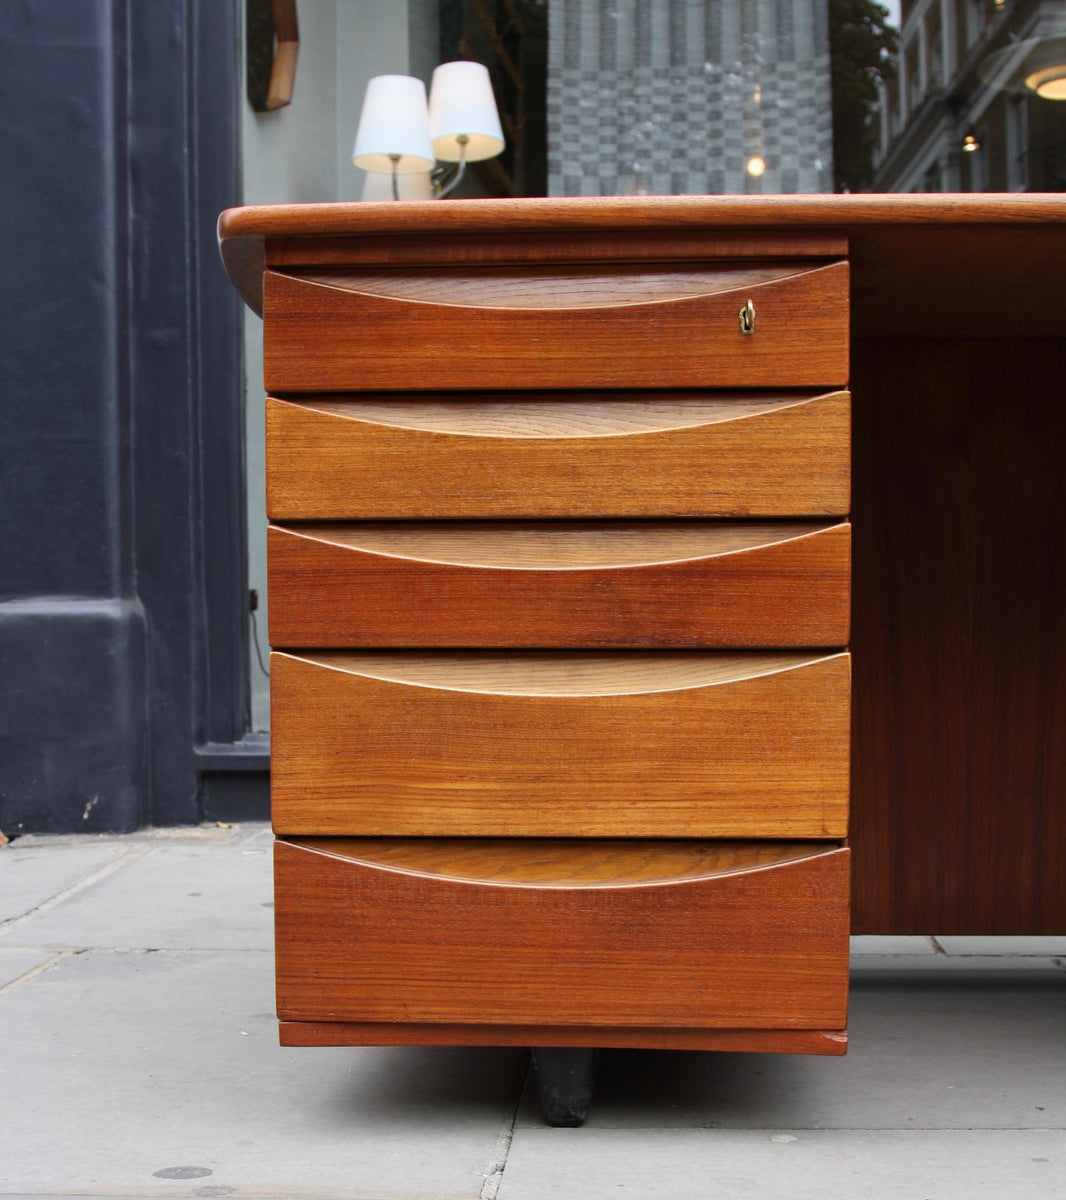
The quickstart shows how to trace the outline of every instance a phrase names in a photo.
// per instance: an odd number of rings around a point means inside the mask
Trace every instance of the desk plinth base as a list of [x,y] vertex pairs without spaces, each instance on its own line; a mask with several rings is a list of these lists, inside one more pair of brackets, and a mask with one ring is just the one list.
[[280,1021],[279,1026],[281,1046],[385,1046],[396,1045],[585,1047],[643,1049],[674,1049],[764,1053],[781,1053],[838,1056],[847,1053],[847,1030],[700,1029],[581,1026],[530,1026]]

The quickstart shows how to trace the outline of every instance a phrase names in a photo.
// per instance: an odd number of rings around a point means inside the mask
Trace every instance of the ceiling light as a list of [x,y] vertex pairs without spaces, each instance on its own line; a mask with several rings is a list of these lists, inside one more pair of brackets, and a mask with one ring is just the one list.
[[1048,24],[1043,30],[1043,35],[1010,43],[982,59],[978,65],[978,73],[983,82],[998,90],[1038,96],[1044,99],[1066,101],[1066,18]]
[[1041,69],[1030,74],[1025,78],[1025,83],[1028,88],[1042,98],[1052,100],[1066,100],[1066,63],[1061,63]]

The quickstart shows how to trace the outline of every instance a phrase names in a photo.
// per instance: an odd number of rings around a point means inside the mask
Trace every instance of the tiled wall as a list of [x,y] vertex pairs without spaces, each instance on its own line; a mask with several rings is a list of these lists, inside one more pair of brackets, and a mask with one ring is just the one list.
[[[549,195],[572,195],[815,192],[832,190],[831,124],[827,0],[550,0],[548,97]],[[754,154],[766,161],[762,179],[750,175],[745,167]]]

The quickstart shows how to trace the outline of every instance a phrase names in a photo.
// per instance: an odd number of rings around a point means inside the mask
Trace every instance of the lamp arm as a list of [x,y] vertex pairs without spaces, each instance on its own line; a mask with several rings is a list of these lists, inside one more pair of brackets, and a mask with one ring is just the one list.
[[[443,198],[455,189],[464,177],[466,166],[466,147],[469,141],[468,135],[463,134],[457,136],[457,141],[460,147],[460,158],[454,169],[446,167],[435,168],[431,174],[431,178],[435,198]],[[447,173],[452,169],[452,175]]]

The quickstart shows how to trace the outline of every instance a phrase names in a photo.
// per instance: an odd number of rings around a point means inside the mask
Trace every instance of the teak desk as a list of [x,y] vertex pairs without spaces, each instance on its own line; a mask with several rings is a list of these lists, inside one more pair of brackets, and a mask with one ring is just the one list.
[[1066,930],[1066,508],[1060,488],[1066,456],[1066,199],[1035,196],[667,197],[294,206],[229,210],[220,220],[223,259],[245,301],[266,317],[273,725],[279,1015],[287,1044],[430,1042],[717,1047],[843,1053],[848,933],[1044,934]]

